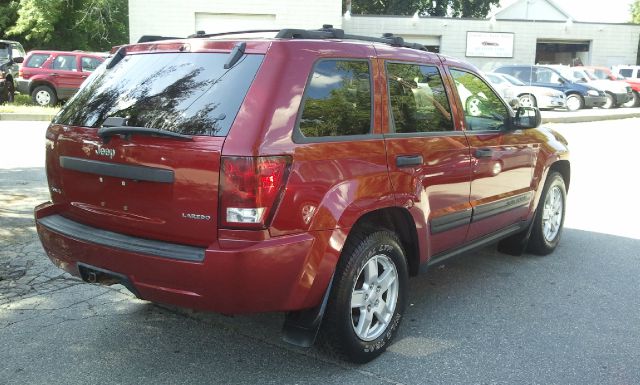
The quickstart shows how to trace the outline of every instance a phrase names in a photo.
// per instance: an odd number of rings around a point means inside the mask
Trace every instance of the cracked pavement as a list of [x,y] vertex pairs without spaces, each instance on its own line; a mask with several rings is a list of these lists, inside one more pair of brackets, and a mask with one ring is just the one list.
[[[79,384],[99,382],[118,384],[267,384],[640,384],[640,229],[635,223],[640,213],[627,203],[634,202],[636,187],[623,168],[610,167],[593,183],[594,170],[604,166],[592,153],[605,125],[607,134],[625,137],[622,148],[613,149],[610,158],[624,164],[635,164],[631,146],[640,139],[640,119],[623,121],[558,126],[571,142],[574,166],[566,227],[560,247],[552,256],[541,258],[527,256],[516,258],[498,254],[493,247],[477,251],[410,280],[409,306],[396,343],[380,358],[361,367],[333,360],[314,349],[298,349],[280,341],[281,313],[230,317],[156,305],[135,298],[120,285],[108,287],[87,284],[55,268],[45,256],[36,235],[32,212],[34,206],[49,199],[43,166],[45,122],[0,122],[0,342],[0,384]],[[616,200],[605,205],[594,205],[618,182]]]

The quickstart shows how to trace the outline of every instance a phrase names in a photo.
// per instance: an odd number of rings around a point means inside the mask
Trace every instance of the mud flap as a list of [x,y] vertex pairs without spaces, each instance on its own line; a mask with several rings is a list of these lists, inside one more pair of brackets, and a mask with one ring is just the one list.
[[537,209],[525,230],[510,236],[502,240],[498,243],[497,250],[502,253],[509,255],[516,256],[521,256],[525,252],[530,238],[537,213]]
[[312,346],[318,333],[326,308],[328,300],[332,287],[334,277],[333,274],[320,304],[313,308],[287,313],[284,322],[282,332],[282,337],[284,341],[293,345],[307,348]]

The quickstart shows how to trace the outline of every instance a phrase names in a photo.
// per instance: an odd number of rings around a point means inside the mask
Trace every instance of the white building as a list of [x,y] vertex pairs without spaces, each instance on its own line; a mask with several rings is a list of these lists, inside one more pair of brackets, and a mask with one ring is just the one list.
[[210,33],[242,30],[292,28],[320,28],[322,24],[331,24],[353,34],[376,36],[389,32],[404,37],[408,41],[422,43],[443,54],[465,59],[486,70],[505,63],[558,63],[569,64],[577,62],[594,65],[639,64],[640,25],[599,23],[574,21],[570,14],[551,0],[519,0],[486,19],[383,16],[342,16],[342,0],[321,0],[314,2],[283,0],[260,1],[254,0],[220,0],[216,1],[186,0],[179,2],[164,0],[129,0],[130,26],[130,38],[133,43],[142,35],[186,36],[200,30]]

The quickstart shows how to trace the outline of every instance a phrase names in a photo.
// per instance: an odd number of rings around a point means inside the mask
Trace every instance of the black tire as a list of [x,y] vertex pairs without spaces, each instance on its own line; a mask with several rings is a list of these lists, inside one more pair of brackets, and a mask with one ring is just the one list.
[[[35,87],[31,94],[32,100],[34,104],[42,106],[53,106],[57,104],[58,100],[57,96],[54,90],[50,87],[45,85]],[[48,98],[46,97],[42,97],[40,96],[45,95],[45,93],[48,94]]]
[[[394,233],[384,230],[368,232],[359,232],[350,235],[345,245],[334,276],[334,280],[325,315],[318,337],[320,347],[328,353],[342,359],[357,363],[365,363],[371,361],[385,351],[394,338],[403,316],[406,305],[407,282],[408,278],[406,258],[399,239]],[[390,286],[388,290],[376,291],[376,286],[365,286],[366,276],[364,269],[370,261],[378,269],[386,264],[388,268],[383,270],[377,278],[384,277],[385,273],[393,274],[393,269],[389,263],[393,264],[397,277],[395,289]],[[359,326],[353,324],[359,322],[364,313],[369,316],[372,331],[378,331],[371,335],[372,341],[360,338],[355,329]],[[378,318],[378,301],[393,303],[394,299],[392,292],[397,289],[394,312],[387,308],[388,322],[381,322]],[[364,306],[352,308],[352,296],[356,291],[367,292],[368,289],[371,296],[362,296]],[[365,317],[362,322],[367,322]]]
[[537,101],[534,95],[532,94],[523,94],[518,97],[519,102],[520,106],[535,107],[537,107]]
[[7,79],[5,83],[5,89],[3,92],[3,101],[5,101],[8,103],[13,103],[15,98],[15,90],[14,85],[12,80]]
[[611,93],[607,92],[605,94],[607,99],[606,103],[601,107],[604,109],[611,109],[617,107],[616,100],[615,98]]
[[640,96],[637,91],[633,91],[632,94],[632,99],[623,104],[622,106],[627,108],[636,107],[640,105]]
[[584,100],[581,95],[575,94],[571,94],[567,96],[566,101],[566,106],[569,111],[576,111],[581,109],[584,108]]
[[[564,180],[559,172],[552,171],[548,176],[544,186],[538,207],[537,206],[531,237],[528,244],[528,250],[533,253],[539,255],[547,255],[554,251],[560,240],[565,217],[566,207],[566,189]],[[558,193],[561,206],[559,210],[553,204],[553,199]],[[557,220],[553,220],[549,218],[549,214],[554,214],[557,212],[562,216]],[[545,225],[551,230],[556,229],[556,232],[545,232]]]

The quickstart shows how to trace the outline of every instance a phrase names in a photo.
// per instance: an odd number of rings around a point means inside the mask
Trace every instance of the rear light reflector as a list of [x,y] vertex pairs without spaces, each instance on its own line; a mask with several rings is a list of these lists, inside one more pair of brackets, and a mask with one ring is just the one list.
[[285,156],[270,156],[268,157],[222,157],[220,183],[220,226],[226,228],[259,229],[266,228],[270,219],[274,212],[284,190],[289,169],[290,158]]

